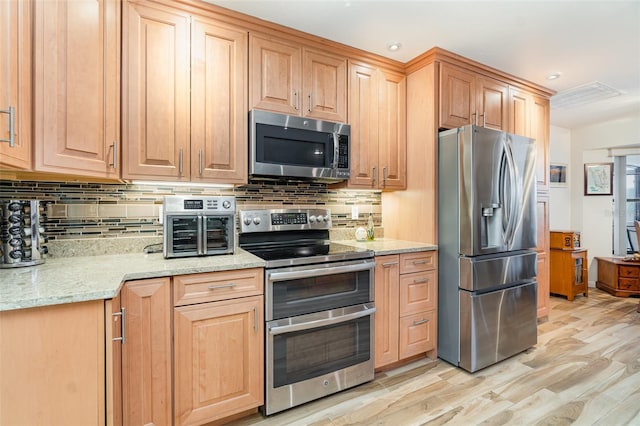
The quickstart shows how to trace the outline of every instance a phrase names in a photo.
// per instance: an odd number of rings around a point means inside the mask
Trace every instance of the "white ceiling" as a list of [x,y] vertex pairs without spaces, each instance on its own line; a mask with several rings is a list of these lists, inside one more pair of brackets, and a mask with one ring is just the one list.
[[[632,114],[640,115],[640,0],[626,1],[615,0],[601,1],[534,0],[530,1],[509,0],[477,1],[379,0],[205,0],[211,3],[404,62],[408,61],[432,47],[437,46],[560,92],[597,81],[623,93],[617,96],[568,109],[556,109],[552,98],[551,123],[560,127],[573,128]],[[392,42],[400,42],[402,47],[399,51],[391,52],[385,47]],[[551,72],[562,72],[561,78],[551,81],[545,77]]]

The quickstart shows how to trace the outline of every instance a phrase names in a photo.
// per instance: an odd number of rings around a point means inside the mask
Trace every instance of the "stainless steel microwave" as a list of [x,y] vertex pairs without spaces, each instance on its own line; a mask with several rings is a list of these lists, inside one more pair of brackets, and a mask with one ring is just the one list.
[[249,114],[250,129],[249,174],[254,177],[287,178],[287,177],[308,179],[318,181],[334,182],[348,179],[350,171],[350,128],[348,124],[318,120],[257,110],[252,110]]

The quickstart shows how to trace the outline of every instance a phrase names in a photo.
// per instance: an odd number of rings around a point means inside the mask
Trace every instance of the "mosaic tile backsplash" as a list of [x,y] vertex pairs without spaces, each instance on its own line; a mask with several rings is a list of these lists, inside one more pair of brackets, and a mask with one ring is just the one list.
[[[366,225],[369,213],[373,213],[374,225],[378,228],[382,225],[381,208],[381,196],[380,192],[343,190],[332,189],[325,184],[300,182],[280,183],[256,181],[244,186],[232,188],[218,188],[195,186],[141,185],[129,184],[20,181],[0,181],[0,199],[36,199],[46,206],[45,233],[50,241],[75,239],[139,237],[162,237],[162,226],[158,220],[164,195],[231,195],[236,197],[237,209],[272,208],[298,208],[322,206],[331,210],[334,230],[346,230]],[[352,206],[358,206],[359,216],[357,220],[351,219]]]

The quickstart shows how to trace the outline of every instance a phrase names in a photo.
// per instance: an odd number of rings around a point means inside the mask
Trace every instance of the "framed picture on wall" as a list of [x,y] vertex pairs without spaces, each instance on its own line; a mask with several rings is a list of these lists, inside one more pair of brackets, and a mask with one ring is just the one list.
[[568,173],[566,164],[558,163],[550,163],[550,176],[549,181],[551,186],[558,187],[567,187],[567,179]]
[[584,165],[584,195],[612,195],[613,191],[612,183],[613,163],[588,163]]

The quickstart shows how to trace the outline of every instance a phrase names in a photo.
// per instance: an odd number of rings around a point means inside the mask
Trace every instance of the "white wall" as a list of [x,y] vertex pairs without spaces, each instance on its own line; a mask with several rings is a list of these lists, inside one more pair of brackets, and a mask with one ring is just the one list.
[[[580,230],[582,246],[589,250],[589,277],[591,282],[595,282],[597,271],[592,258],[599,256],[612,256],[612,225],[613,215],[612,196],[584,196],[584,164],[595,162],[613,162],[613,158],[608,156],[607,148],[619,148],[640,146],[640,113],[606,122],[569,130],[555,127],[551,127],[550,148],[550,162],[565,162],[568,131],[570,141],[569,170],[569,194],[559,192],[557,188],[552,188],[550,206],[550,228],[562,225],[568,225],[567,229]],[[567,224],[560,215],[570,216],[570,222]],[[567,207],[567,199],[571,201]]]
[[[550,230],[572,230],[571,213],[572,209],[571,202],[571,190],[570,185],[572,181],[572,175],[567,176],[567,186],[551,186],[550,191],[549,214]],[[571,164],[571,131],[562,127],[551,126],[550,131],[550,163],[559,163],[567,165],[567,171],[570,175],[574,168]]]

